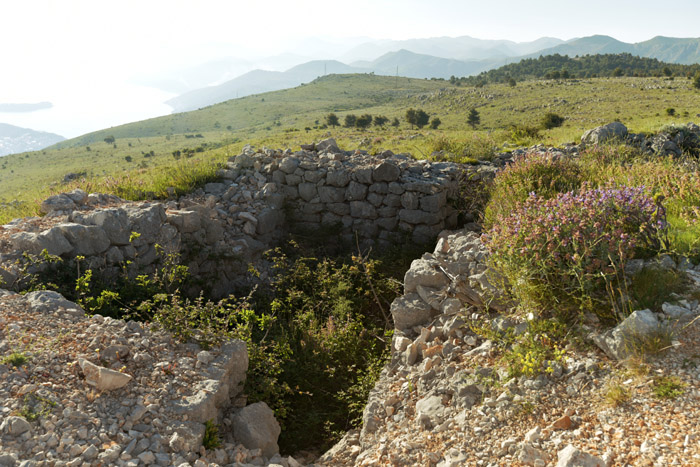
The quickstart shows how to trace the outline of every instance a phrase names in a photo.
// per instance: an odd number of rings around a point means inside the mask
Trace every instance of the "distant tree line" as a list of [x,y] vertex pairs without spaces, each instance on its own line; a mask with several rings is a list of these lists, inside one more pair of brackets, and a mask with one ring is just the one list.
[[557,54],[522,60],[496,69],[483,72],[475,76],[458,78],[453,75],[450,79],[450,83],[459,85],[463,84],[480,86],[489,83],[509,83],[513,85],[515,81],[519,81],[535,79],[566,79],[600,77],[632,76],[641,77],[659,77],[663,76],[691,78],[700,72],[700,64],[686,65],[666,63],[653,58],[638,57],[628,53],[619,54],[602,54],[578,56],[572,58],[568,56]]
[[[389,124],[394,127],[400,126],[400,121],[396,116],[390,123],[390,118],[382,115],[374,116],[370,114],[364,114],[359,116],[354,114],[348,114],[343,117],[342,126],[346,128],[353,128],[366,129],[372,125],[382,128]],[[441,123],[440,119],[436,117],[431,120],[428,114],[424,111],[420,109],[416,110],[411,108],[406,113],[406,121],[413,127],[421,128],[429,124],[432,128],[437,129]],[[334,113],[326,114],[325,121],[325,125],[333,128],[341,125],[341,119]]]

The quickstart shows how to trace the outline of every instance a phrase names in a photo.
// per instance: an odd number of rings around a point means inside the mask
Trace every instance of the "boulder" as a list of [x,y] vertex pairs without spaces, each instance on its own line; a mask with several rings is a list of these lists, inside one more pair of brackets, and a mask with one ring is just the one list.
[[101,227],[104,231],[112,244],[121,246],[128,245],[131,233],[128,218],[126,213],[123,209],[115,208],[104,209],[96,210],[86,214],[75,212],[71,217],[71,221],[84,225],[92,225]]
[[110,247],[110,241],[106,233],[101,227],[92,225],[88,226],[71,223],[67,223],[56,226],[70,243],[73,247],[73,252],[75,255],[92,256],[105,252]]
[[66,299],[60,294],[58,292],[46,290],[41,290],[28,293],[25,298],[31,310],[37,313],[50,313],[55,312],[61,309],[65,312],[77,316],[84,316],[84,310],[78,305]]
[[409,330],[415,326],[428,322],[434,313],[433,308],[422,300],[418,294],[414,293],[410,293],[401,297],[397,297],[392,303],[390,309],[394,322],[395,328],[401,330]]
[[315,146],[315,148],[318,153],[327,153],[338,154],[342,153],[336,142],[334,138],[328,138],[318,142]]
[[59,195],[54,195],[48,198],[41,203],[40,210],[41,214],[48,214],[55,211],[70,211],[76,208],[76,204],[68,195],[64,194],[57,194]]
[[582,143],[587,144],[594,145],[603,143],[607,141],[616,139],[621,140],[625,138],[628,134],[626,126],[619,122],[613,122],[606,125],[600,126],[585,132],[581,139]]
[[631,314],[621,323],[613,329],[609,330],[602,334],[595,334],[591,336],[596,345],[600,348],[610,357],[618,360],[622,360],[635,353],[637,346],[643,343],[644,339],[652,336],[662,330],[662,326],[657,317],[656,314],[647,309],[635,311]]
[[404,277],[404,287],[405,293],[415,292],[418,285],[436,289],[441,289],[449,285],[450,281],[443,271],[439,268],[437,263],[423,258],[412,261],[410,269],[406,273]]
[[132,380],[132,376],[120,372],[96,365],[86,360],[81,358],[78,363],[84,373],[86,382],[101,391],[108,391],[121,388],[127,384]]
[[19,436],[31,430],[31,426],[29,422],[24,418],[19,416],[10,416],[5,419],[0,427],[0,433],[6,433],[12,436]]
[[579,450],[572,445],[567,445],[565,448],[558,452],[558,461],[555,467],[606,467],[606,463],[601,459],[583,451]]
[[277,442],[281,430],[279,424],[274,417],[273,411],[263,402],[259,402],[245,407],[237,412],[233,418],[233,431],[235,439],[242,444],[248,449],[261,449],[263,456],[269,458],[278,453],[279,449]]
[[73,247],[63,234],[60,228],[54,227],[46,231],[38,233],[24,232],[20,232],[12,235],[10,239],[13,247],[24,252],[36,255],[40,254],[43,250],[47,250],[48,254],[59,256],[69,253],[73,251]]
[[401,169],[396,165],[392,163],[388,162],[383,162],[376,166],[373,171],[373,178],[375,182],[392,182],[397,181],[401,173]]

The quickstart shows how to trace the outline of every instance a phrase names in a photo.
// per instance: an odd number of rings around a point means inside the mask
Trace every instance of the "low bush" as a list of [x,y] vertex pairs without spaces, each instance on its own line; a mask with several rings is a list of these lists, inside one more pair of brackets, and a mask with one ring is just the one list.
[[521,146],[529,146],[541,138],[540,128],[536,126],[520,125],[513,125],[510,129],[510,140],[514,143]]
[[556,314],[566,319],[575,311],[589,310],[602,318],[614,318],[604,305],[608,299],[607,286],[624,268],[624,261],[642,252],[655,252],[660,249],[666,226],[664,209],[647,196],[643,188],[613,187],[594,189],[586,185],[578,193],[568,192],[549,199],[533,194],[525,202],[518,204],[512,212],[498,216],[491,229],[483,237],[491,253],[491,264],[510,285],[509,291],[524,310]]
[[549,112],[551,113],[546,113],[542,119],[542,124],[543,128],[548,130],[562,126],[565,120],[565,118],[559,115]]
[[497,151],[497,144],[490,136],[473,133],[463,138],[452,138],[444,136],[440,136],[429,140],[427,148],[429,152],[442,152],[447,154],[442,160],[461,163],[474,163],[480,160],[493,160]]
[[548,199],[560,193],[574,190],[578,188],[582,182],[582,172],[578,164],[570,158],[556,157],[547,154],[533,153],[518,158],[511,164],[499,173],[494,182],[490,201],[486,208],[484,222],[486,228],[493,226],[497,218],[509,215],[518,204],[526,200],[530,194],[534,193],[541,199]]

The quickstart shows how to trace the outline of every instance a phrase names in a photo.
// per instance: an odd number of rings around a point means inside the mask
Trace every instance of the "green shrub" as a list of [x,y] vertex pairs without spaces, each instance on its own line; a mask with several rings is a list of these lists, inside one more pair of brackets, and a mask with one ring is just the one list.
[[512,213],[499,215],[484,238],[491,252],[492,265],[510,285],[510,292],[523,309],[547,313],[553,312],[565,319],[578,310],[592,311],[602,318],[613,318],[610,308],[603,305],[609,300],[607,286],[623,269],[626,260],[643,251],[658,251],[666,225],[663,208],[646,195],[643,188],[613,187],[595,190],[585,185],[578,193],[565,193],[548,200],[535,194],[516,206]]
[[542,120],[542,124],[543,128],[547,129],[547,130],[561,126],[565,120],[565,118],[558,115],[554,113],[546,113]]
[[688,288],[687,279],[684,274],[678,271],[654,267],[645,267],[631,278],[629,288],[629,294],[632,304],[632,309],[650,309],[654,311],[661,311],[661,307],[663,303],[671,300],[672,294],[680,294],[686,292]]
[[203,447],[208,450],[212,450],[217,448],[221,446],[221,441],[218,434],[218,425],[212,420],[207,420],[205,423],[205,431],[202,443]]
[[652,390],[653,394],[658,398],[663,399],[674,399],[681,395],[682,395],[685,384],[681,382],[679,378],[675,377],[662,377],[664,376],[655,378]]
[[14,352],[9,355],[4,357],[0,362],[1,363],[7,365],[11,365],[15,367],[20,367],[26,364],[29,360],[28,356],[21,352]]
[[475,163],[476,161],[483,160],[492,161],[497,152],[497,145],[494,139],[487,135],[482,135],[477,133],[473,133],[463,138],[452,138],[444,136],[435,137],[428,141],[428,150],[431,152],[443,152],[448,154],[442,159],[459,163]]
[[495,179],[491,195],[491,199],[486,209],[484,223],[485,228],[490,228],[499,216],[506,216],[514,210],[517,204],[526,200],[532,192],[543,199],[548,199],[560,193],[574,190],[578,188],[582,182],[582,171],[576,162],[569,158],[559,157],[538,153],[532,153],[518,158],[511,164],[499,173]]
[[540,130],[537,126],[519,125],[514,125],[510,127],[510,138],[511,142],[521,146],[528,146],[537,140],[541,138]]

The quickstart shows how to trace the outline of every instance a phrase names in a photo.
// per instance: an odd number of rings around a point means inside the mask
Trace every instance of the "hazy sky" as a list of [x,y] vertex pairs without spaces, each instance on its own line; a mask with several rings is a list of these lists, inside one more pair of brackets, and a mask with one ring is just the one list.
[[161,102],[171,96],[163,92],[136,86],[129,80],[135,76],[204,62],[217,57],[257,57],[288,52],[313,55],[297,48],[314,36],[341,43],[347,38],[367,37],[393,39],[465,35],[485,39],[509,39],[520,43],[546,36],[568,39],[595,34],[607,34],[627,42],[643,41],[657,35],[684,37],[700,37],[700,0],[679,0],[665,4],[650,0],[623,1],[513,0],[407,0],[395,1],[373,0],[287,0],[281,1],[249,0],[137,0],[1,0],[0,5],[0,38],[2,45],[0,84],[0,102],[27,102],[50,101],[57,105],[54,109],[26,114],[0,114],[0,121],[71,136],[104,127],[170,112]]

